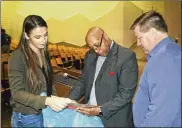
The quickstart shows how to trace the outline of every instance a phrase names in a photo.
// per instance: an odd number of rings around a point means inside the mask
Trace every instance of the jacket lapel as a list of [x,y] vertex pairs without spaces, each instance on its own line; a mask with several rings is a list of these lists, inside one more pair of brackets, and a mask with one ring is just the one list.
[[97,77],[96,81],[99,80],[102,75],[105,70],[106,72],[106,69],[110,66],[108,65],[112,64],[112,62],[116,59],[117,49],[117,44],[115,43],[113,43],[113,45],[110,51],[109,52],[109,53],[106,59],[101,68]]
[[[95,55],[97,54],[93,54],[93,57],[91,59],[90,64],[90,68],[89,72],[90,70],[89,75],[90,79],[89,77],[88,88],[87,90],[90,94],[93,83],[95,74],[97,59],[99,58]],[[87,73],[88,73],[88,72],[87,71]]]
[[91,69],[90,72],[91,70],[90,75],[92,84],[93,82],[95,74],[96,66],[96,65],[98,57],[95,55],[92,60],[91,63],[91,67],[90,67]]

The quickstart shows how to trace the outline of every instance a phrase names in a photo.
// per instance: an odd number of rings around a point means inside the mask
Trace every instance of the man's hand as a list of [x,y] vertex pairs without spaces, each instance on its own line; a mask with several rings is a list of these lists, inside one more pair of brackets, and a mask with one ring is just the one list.
[[94,116],[99,115],[100,111],[100,107],[98,106],[96,107],[92,107],[88,108],[82,107],[77,107],[76,110],[77,111],[83,114],[90,116]]

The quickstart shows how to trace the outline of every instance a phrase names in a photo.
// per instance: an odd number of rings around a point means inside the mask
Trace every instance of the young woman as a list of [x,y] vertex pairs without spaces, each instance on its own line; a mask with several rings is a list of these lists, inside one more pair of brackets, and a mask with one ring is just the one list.
[[[47,25],[43,18],[39,16],[35,15],[30,15],[25,18],[23,25],[22,35],[21,36],[19,45],[16,50],[12,53],[8,63],[9,68],[9,81],[11,88],[11,95],[12,93],[11,101],[11,105],[13,110],[12,119],[12,127],[43,127],[43,118],[41,110],[47,106],[49,106],[55,111],[59,111],[66,107],[68,103],[72,103],[71,99],[54,96],[51,95],[56,95],[56,91],[52,83],[52,70],[48,53],[47,48],[48,34]],[[47,92],[47,96],[40,96],[41,92]]]

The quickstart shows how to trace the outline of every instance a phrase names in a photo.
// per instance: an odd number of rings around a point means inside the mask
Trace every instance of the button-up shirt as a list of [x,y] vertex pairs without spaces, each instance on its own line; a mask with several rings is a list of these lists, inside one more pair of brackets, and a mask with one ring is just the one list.
[[147,62],[140,80],[138,91],[136,92],[136,96],[134,100],[133,111],[134,123],[136,127],[177,127],[181,126],[181,49],[171,38],[167,37],[158,43],[152,50],[149,54],[147,58]]

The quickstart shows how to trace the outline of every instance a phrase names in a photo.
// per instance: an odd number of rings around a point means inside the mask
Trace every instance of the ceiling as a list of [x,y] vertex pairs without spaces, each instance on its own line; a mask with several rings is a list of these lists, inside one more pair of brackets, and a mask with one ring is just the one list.
[[157,11],[162,14],[164,13],[164,1],[130,1],[145,12],[151,10],[152,9]]

